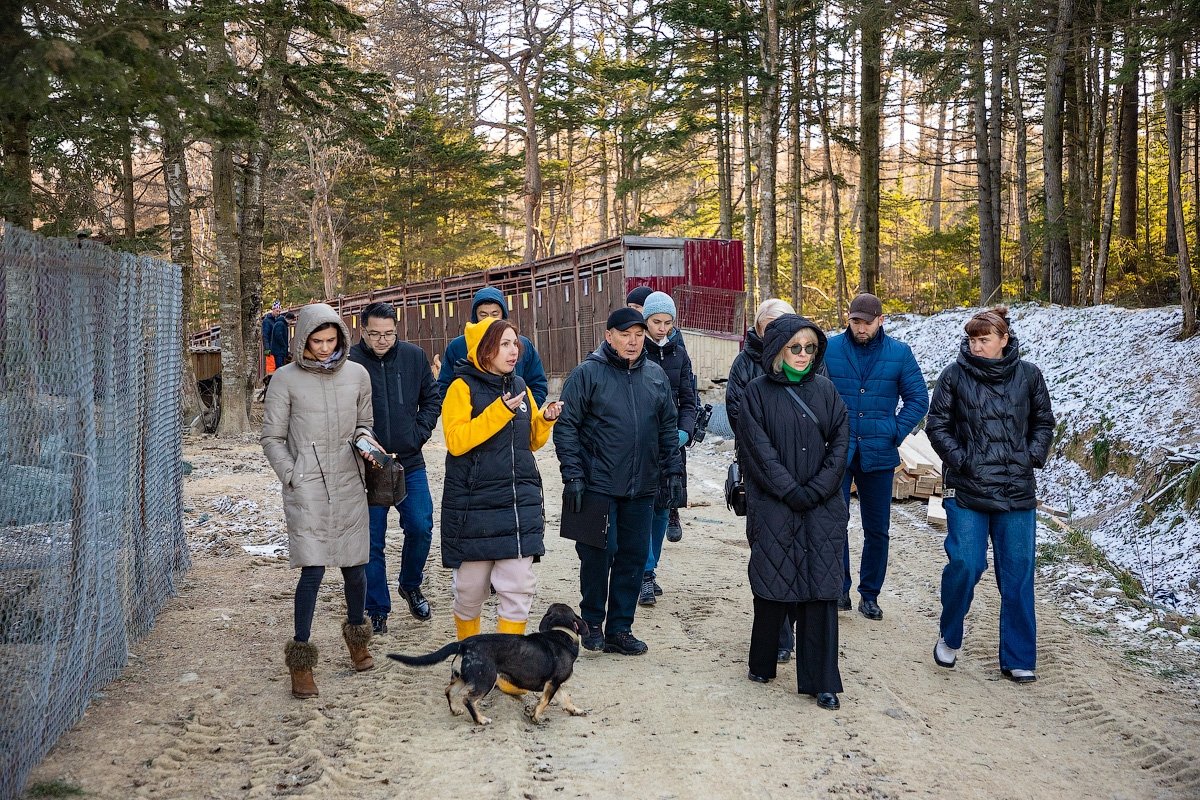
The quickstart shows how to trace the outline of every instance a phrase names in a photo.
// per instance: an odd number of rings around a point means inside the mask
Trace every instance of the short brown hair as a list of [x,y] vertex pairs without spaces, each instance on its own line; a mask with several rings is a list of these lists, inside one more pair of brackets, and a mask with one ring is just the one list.
[[980,312],[969,319],[964,328],[968,337],[977,337],[994,334],[998,337],[1010,335],[1010,327],[1007,316],[1008,310],[1007,306],[996,306],[991,309]]
[[517,333],[518,354],[520,354],[521,344],[520,337],[515,326],[507,320],[497,319],[490,324],[480,340],[476,348],[476,364],[482,370],[487,371],[488,367],[498,354],[502,338],[505,332],[510,329]]

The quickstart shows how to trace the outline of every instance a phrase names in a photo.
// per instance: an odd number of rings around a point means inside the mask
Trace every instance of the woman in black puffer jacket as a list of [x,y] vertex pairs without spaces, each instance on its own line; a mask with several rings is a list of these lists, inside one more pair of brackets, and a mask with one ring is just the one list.
[[1036,680],[1036,630],[1034,592],[1036,481],[1033,471],[1044,466],[1050,450],[1055,422],[1048,390],[1039,368],[1020,358],[1018,342],[1009,327],[1006,308],[1000,307],[974,315],[967,323],[957,359],[942,371],[933,394],[925,430],[944,465],[944,502],[948,526],[945,548],[949,561],[941,576],[941,636],[933,651],[936,664],[953,668],[963,638],[963,621],[971,605],[975,587],[987,566],[988,540],[992,541],[997,581],[1001,597],[999,663],[1004,676],[1022,684]]
[[788,313],[766,326],[762,360],[767,372],[747,386],[738,417],[739,451],[747,477],[747,535],[751,550],[749,577],[754,599],[754,618],[749,657],[749,679],[764,682],[775,676],[779,626],[789,612],[796,621],[798,692],[815,695],[821,708],[836,709],[842,687],[838,665],[838,623],[836,603],[840,595],[849,512],[840,492],[848,446],[848,425],[846,408],[831,381],[817,373],[826,349],[826,337],[819,327],[803,317]]

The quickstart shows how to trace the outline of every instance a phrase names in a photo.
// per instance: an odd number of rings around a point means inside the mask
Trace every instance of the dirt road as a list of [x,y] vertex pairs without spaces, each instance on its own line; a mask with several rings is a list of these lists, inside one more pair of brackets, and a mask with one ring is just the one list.
[[[896,508],[891,565],[882,597],[885,620],[871,623],[856,613],[841,615],[842,709],[830,714],[795,692],[793,665],[781,666],[779,679],[766,686],[745,680],[751,617],[743,523],[718,503],[726,455],[709,451],[689,457],[691,495],[714,503],[684,512],[685,539],[666,548],[659,580],[667,593],[653,609],[639,609],[634,629],[651,647],[641,658],[585,653],[578,662],[570,694],[590,715],[573,719],[554,706],[540,727],[525,720],[520,701],[495,693],[486,702],[493,725],[479,729],[448,713],[442,692],[449,667],[412,669],[380,657],[385,651],[426,652],[452,639],[449,572],[441,568],[436,537],[425,589],[435,610],[432,623],[420,623],[394,611],[390,633],[372,646],[380,667],[363,675],[353,673],[340,640],[341,582],[334,572],[322,588],[312,640],[321,648],[318,701],[291,699],[281,649],[291,630],[291,600],[296,574],[279,558],[248,555],[239,544],[261,544],[281,537],[278,485],[256,445],[194,442],[184,455],[199,467],[185,484],[196,552],[193,568],[120,679],[108,687],[35,772],[29,784],[61,780],[99,798],[264,798],[293,795],[326,798],[788,797],[947,798],[1200,798],[1200,714],[1195,696],[1138,671],[1062,619],[1039,589],[1039,682],[1022,688],[1000,678],[996,663],[998,598],[989,572],[977,593],[962,657],[956,670],[938,669],[931,660],[938,611],[937,580],[944,559],[940,535],[919,522],[916,505]],[[578,604],[577,561],[570,542],[548,534],[535,615],[553,600]],[[560,485],[552,450],[541,453],[549,531],[557,531]],[[443,452],[432,445],[428,454],[436,504],[440,494]],[[389,541],[389,557],[398,565],[400,535]]]

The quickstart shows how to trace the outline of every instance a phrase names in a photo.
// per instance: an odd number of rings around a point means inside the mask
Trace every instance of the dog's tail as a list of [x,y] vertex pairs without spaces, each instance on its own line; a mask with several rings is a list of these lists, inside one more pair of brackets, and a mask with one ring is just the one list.
[[460,650],[460,642],[455,641],[448,644],[435,652],[420,656],[410,656],[392,653],[388,657],[410,666],[425,666],[439,663],[454,655],[458,654]]

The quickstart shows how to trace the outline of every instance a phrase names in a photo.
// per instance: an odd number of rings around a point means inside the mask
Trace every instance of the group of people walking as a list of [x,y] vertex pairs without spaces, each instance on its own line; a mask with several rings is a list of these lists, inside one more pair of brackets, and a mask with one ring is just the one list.
[[[600,541],[578,536],[580,612],[590,631],[580,644],[590,650],[640,656],[649,646],[632,632],[637,607],[655,604],[664,541],[683,537],[677,510],[687,505],[685,449],[694,439],[699,403],[692,367],[670,295],[639,286],[607,319],[604,342],[565,378],[560,402],[547,402],[547,379],[533,344],[510,323],[505,296],[489,286],[477,293],[463,334],[448,345],[436,380],[424,350],[397,338],[395,308],[379,302],[362,310],[358,344],[332,307],[314,303],[300,310],[291,344],[291,363],[276,372],[265,406],[262,445],[282,484],[291,565],[301,569],[294,602],[294,636],[284,649],[295,697],[316,697],[317,648],[309,641],[318,587],[328,566],[343,572],[347,613],[342,632],[355,670],[371,669],[371,635],[385,633],[392,603],[385,552],[389,507],[366,504],[366,474],[390,456],[404,467],[405,498],[396,505],[404,538],[396,587],[414,618],[427,621],[433,612],[421,589],[433,532],[433,504],[421,450],[441,418],[447,453],[439,526],[442,565],[452,571],[452,611],[459,639],[482,632],[482,605],[496,594],[499,633],[524,634],[537,588],[535,564],[545,555],[543,485],[533,454],[553,437],[563,483],[563,515],[608,519]],[[852,611],[848,522],[852,487],[858,496],[864,539],[858,573],[858,612],[872,622],[884,619],[879,600],[887,569],[892,481],[901,441],[926,417],[929,437],[945,464],[946,564],[941,581],[943,613],[933,655],[938,666],[953,668],[962,643],[963,623],[992,544],[1001,596],[1000,668],[1014,682],[1036,680],[1036,634],[1033,605],[1034,473],[1047,459],[1055,421],[1040,370],[1022,359],[1003,307],[982,312],[968,322],[957,358],[939,377],[932,398],[909,346],[886,335],[880,298],[865,293],[853,299],[847,330],[831,337],[780,299],[764,301],[728,376],[726,403],[746,492],[746,529],[754,619],[749,641],[748,678],[767,683],[796,652],[797,689],[835,710],[843,690],[838,661],[839,612]]]

